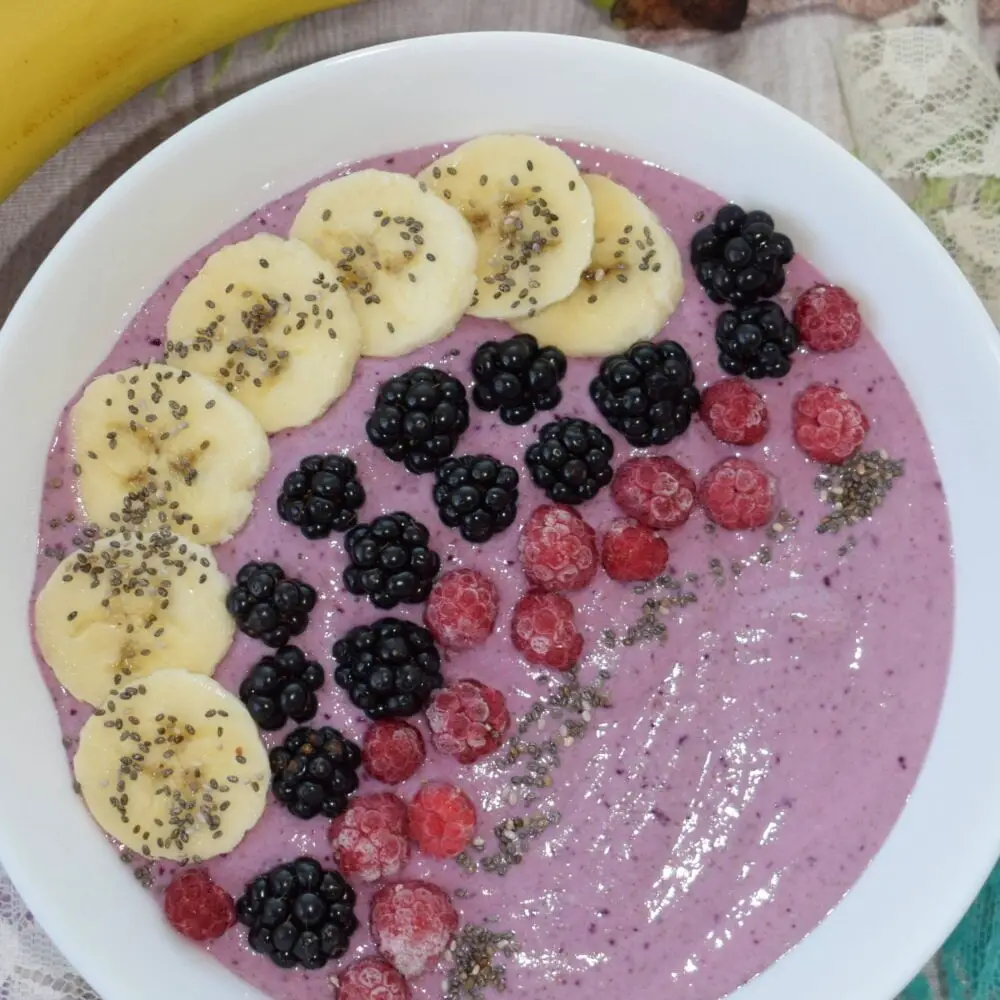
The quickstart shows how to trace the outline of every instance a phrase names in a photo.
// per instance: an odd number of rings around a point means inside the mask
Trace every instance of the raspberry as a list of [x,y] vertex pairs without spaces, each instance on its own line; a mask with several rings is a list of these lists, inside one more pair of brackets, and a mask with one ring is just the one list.
[[559,670],[570,670],[578,661],[582,652],[583,640],[574,623],[574,607],[564,595],[535,591],[521,598],[515,606],[511,624],[511,636],[514,648],[531,663]]
[[399,784],[412,776],[422,765],[427,755],[423,738],[419,730],[404,720],[388,719],[375,722],[366,731],[363,743],[362,758],[366,772],[376,780],[389,785]]
[[190,869],[183,871],[174,878],[166,889],[164,903],[167,920],[176,931],[193,941],[202,942],[218,939],[237,922],[234,899],[202,869]]
[[407,815],[405,803],[392,793],[383,792],[360,797],[352,800],[346,811],[331,823],[330,838],[337,866],[345,876],[357,876],[368,883],[397,874],[409,858]]
[[701,417],[712,434],[719,440],[729,444],[749,446],[759,443],[765,436],[769,427],[769,416],[763,398],[749,383],[739,378],[726,378],[712,385],[703,391],[700,412]]
[[432,733],[432,741],[439,752],[453,757],[461,764],[471,764],[499,748],[511,721],[504,697],[500,692],[473,679],[463,679],[435,692],[425,713]]
[[390,963],[378,958],[364,958],[349,967],[336,978],[336,987],[335,1000],[409,1000],[409,990],[403,977]]
[[486,577],[472,569],[457,569],[441,576],[432,589],[425,609],[424,623],[439,644],[445,648],[454,650],[467,649],[483,643],[492,632],[498,611],[499,597],[496,586]]
[[445,951],[458,926],[458,916],[447,895],[442,889],[428,882],[409,880],[382,887],[372,898],[370,923],[371,933],[380,952],[407,978],[415,978],[432,968]]
[[472,841],[476,824],[476,811],[472,802],[466,794],[454,786],[443,782],[428,782],[421,787],[409,805],[408,815],[410,836],[422,853],[438,858],[451,858],[463,851]]
[[574,509],[564,505],[542,505],[532,513],[522,531],[519,541],[519,552],[523,570],[530,584],[544,590],[576,590],[587,586],[595,576],[599,560],[595,531]]
[[699,498],[709,518],[719,526],[729,530],[744,530],[762,527],[770,520],[774,504],[775,492],[773,479],[755,464],[748,460],[734,457],[725,459],[709,470],[699,486]]
[[651,529],[630,518],[618,518],[611,523],[603,538],[601,556],[603,566],[612,579],[623,582],[648,581],[655,579],[662,574],[667,565],[669,554],[668,543]]
[[799,330],[801,338],[811,350],[818,352],[834,352],[849,348],[857,342],[861,333],[861,316],[856,302],[842,287],[818,284],[809,289],[799,298],[794,310],[794,323]]
[[795,398],[793,418],[796,444],[813,460],[829,464],[841,464],[861,446],[870,424],[861,409],[846,393],[834,386],[813,383]]
[[696,484],[690,472],[674,460],[666,456],[631,458],[618,467],[611,485],[612,498],[624,513],[653,529],[674,529],[685,523],[695,506]]

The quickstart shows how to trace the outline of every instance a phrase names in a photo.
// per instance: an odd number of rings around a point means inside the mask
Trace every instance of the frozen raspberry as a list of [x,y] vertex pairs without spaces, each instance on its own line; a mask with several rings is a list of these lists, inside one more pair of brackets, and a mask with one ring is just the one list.
[[473,679],[462,679],[434,693],[425,714],[432,733],[432,741],[439,752],[453,757],[461,764],[471,764],[499,748],[511,721],[504,697],[500,692]]
[[345,812],[333,821],[330,828],[331,845],[338,868],[346,877],[355,876],[369,883],[398,874],[409,857],[407,814],[405,803],[392,793],[383,792],[352,799]]
[[538,588],[551,591],[580,589],[588,585],[595,576],[599,562],[595,530],[574,510],[567,505],[542,505],[532,513],[522,531],[519,541],[519,551],[522,567],[529,583]]
[[725,459],[716,465],[706,474],[699,487],[699,498],[709,518],[719,526],[729,530],[744,530],[762,527],[770,521],[776,496],[773,478],[751,461],[734,457]]
[[425,610],[424,623],[439,644],[447,649],[458,650],[471,648],[484,642],[492,632],[498,611],[499,597],[496,586],[488,578],[472,569],[456,569],[441,576],[431,590]]
[[380,958],[364,958],[350,966],[336,977],[335,1000],[409,1000],[409,990],[403,977],[392,965]]
[[795,439],[800,448],[815,461],[830,464],[841,464],[861,446],[869,427],[868,421],[862,410],[846,393],[834,386],[813,383],[795,398],[793,419]]
[[653,580],[662,574],[667,565],[669,554],[668,543],[651,529],[630,518],[618,518],[613,521],[603,537],[601,555],[602,563],[609,576],[616,581],[629,582]]
[[428,782],[421,787],[409,805],[408,815],[410,836],[422,853],[438,858],[451,858],[463,851],[472,842],[476,824],[476,811],[472,802],[466,794],[454,786],[443,782]]
[[719,440],[729,444],[749,446],[759,443],[765,436],[769,427],[769,416],[763,398],[748,382],[739,378],[726,378],[712,385],[702,392],[700,414],[711,433]]
[[659,530],[676,528],[685,523],[695,506],[696,484],[690,472],[674,460],[666,456],[632,458],[619,465],[611,485],[612,498],[623,512],[651,528]]
[[570,670],[579,660],[583,646],[583,640],[574,623],[574,607],[564,595],[536,591],[527,594],[519,600],[514,609],[511,626],[511,635],[513,644],[519,653],[531,663],[559,670]]
[[458,926],[458,916],[447,895],[442,889],[428,882],[409,880],[386,886],[377,891],[372,900],[370,921],[371,933],[380,952],[407,978],[415,978],[432,968],[445,951]]
[[375,780],[392,785],[398,784],[410,778],[422,765],[426,757],[426,751],[422,735],[416,727],[402,719],[387,719],[374,722],[365,733],[362,750],[362,758],[365,770]]
[[166,889],[164,900],[165,911],[167,919],[174,929],[191,940],[201,942],[217,939],[237,922],[234,899],[202,869],[189,869],[183,871],[174,878]]
[[834,352],[850,348],[858,341],[861,331],[861,319],[857,303],[842,287],[818,284],[809,289],[799,298],[794,310],[794,324],[798,329],[802,339],[811,350],[818,352]]

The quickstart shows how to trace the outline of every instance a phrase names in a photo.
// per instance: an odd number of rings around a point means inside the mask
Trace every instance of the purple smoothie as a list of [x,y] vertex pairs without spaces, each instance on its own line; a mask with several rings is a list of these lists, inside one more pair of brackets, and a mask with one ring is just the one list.
[[[566,743],[560,724],[585,721],[575,712],[527,729],[524,741],[557,740],[560,764],[529,804],[516,799],[510,779],[526,768],[503,769],[499,754],[467,769],[431,751],[424,769],[397,792],[407,799],[425,778],[459,783],[480,805],[479,834],[494,854],[496,825],[513,816],[559,813],[559,820],[527,845],[523,861],[502,876],[414,856],[403,875],[433,881],[452,893],[461,920],[515,933],[523,951],[507,964],[508,993],[533,1000],[601,997],[610,991],[637,1000],[717,1000],[760,972],[809,932],[851,887],[882,844],[913,787],[934,728],[948,668],[953,612],[953,573],[946,502],[929,443],[905,386],[868,330],[857,347],[838,355],[797,354],[789,377],[757,384],[770,409],[771,431],[760,446],[735,450],[715,440],[700,421],[664,450],[699,476],[725,455],[744,453],[776,476],[780,504],[798,522],[774,533],[712,531],[700,511],[669,537],[671,571],[697,601],[665,609],[666,640],[607,646],[601,635],[609,628],[620,634],[641,616],[643,602],[675,591],[639,593],[600,574],[590,589],[572,595],[585,644],[580,683],[590,684],[605,670],[612,705],[593,710],[585,732]],[[551,691],[551,676],[520,661],[509,640],[509,612],[526,585],[516,560],[520,525],[544,498],[523,471],[523,451],[549,415],[516,429],[474,409],[459,453],[488,452],[522,473],[518,524],[480,548],[440,525],[431,497],[432,477],[414,477],[369,445],[363,427],[377,387],[387,376],[424,362],[444,368],[468,383],[471,354],[481,341],[510,335],[501,323],[466,317],[452,337],[400,360],[363,360],[346,395],[312,426],[272,437],[272,468],[260,485],[253,516],[234,540],[216,549],[221,568],[232,576],[248,559],[272,559],[317,588],[320,598],[299,646],[331,670],[330,646],[346,629],[382,614],[342,589],[342,536],[310,543],[273,513],[280,482],[306,453],[343,450],[356,460],[368,497],[362,516],[405,509],[427,525],[446,569],[469,565],[493,577],[501,593],[501,612],[494,635],[481,648],[444,657],[446,678],[474,677],[503,690],[517,719]],[[875,518],[834,535],[816,533],[826,509],[813,487],[817,469],[792,443],[791,404],[795,394],[814,380],[838,384],[860,403],[872,423],[866,445],[906,461],[906,471]],[[264,230],[284,235],[303,200],[305,188],[265,206],[180,266],[140,310],[98,372],[161,357],[166,315],[181,289],[214,249]],[[644,198],[682,249],[722,198],[665,170],[598,149],[565,144],[584,170],[606,172]],[[207,863],[213,877],[235,896],[260,871],[306,852],[332,867],[324,820],[298,821],[271,799],[263,819],[232,854]],[[335,971],[373,948],[366,927],[371,890],[359,889],[360,923],[348,957],[317,972],[285,971],[246,948],[244,928],[235,928],[210,948],[218,960],[277,1000],[323,1000]],[[75,497],[67,434],[59,429],[49,458],[41,522],[36,593],[55,566],[54,549],[70,548],[83,514]],[[712,334],[718,307],[708,302],[686,265],[686,297],[664,331],[691,352],[701,387],[719,378]],[[572,360],[558,413],[600,421],[586,391],[598,362]],[[316,723],[331,723],[359,742],[367,722],[328,677]],[[71,754],[90,708],[72,699],[42,664]],[[240,634],[215,676],[232,691],[265,649]],[[797,256],[780,299],[787,309],[821,275]],[[413,173],[441,149],[405,152],[363,165]],[[618,513],[606,490],[578,510],[600,532]],[[416,1000],[441,997],[442,969],[410,985]],[[174,868],[162,863],[153,870],[158,892]],[[392,614],[420,621],[421,607],[399,607]],[[631,452],[614,433],[617,464]],[[383,788],[363,778],[361,793]]]

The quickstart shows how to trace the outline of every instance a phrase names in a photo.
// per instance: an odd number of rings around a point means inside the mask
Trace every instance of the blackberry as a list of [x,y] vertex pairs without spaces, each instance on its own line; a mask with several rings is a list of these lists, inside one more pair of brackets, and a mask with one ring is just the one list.
[[504,341],[488,341],[477,348],[472,361],[472,371],[475,381],[471,396],[477,408],[489,412],[499,410],[500,420],[510,425],[523,425],[538,411],[552,410],[562,400],[562,391],[558,384],[566,374],[567,364],[564,353],[553,347],[540,348],[535,337],[529,334],[519,334]]
[[621,433],[634,448],[665,444],[685,431],[689,426],[692,414],[699,408],[700,396],[694,382],[694,371],[690,358],[682,346],[672,341],[658,343],[639,342],[622,354],[612,355],[602,362],[598,375],[590,383],[590,394],[598,409],[612,427]]
[[366,429],[369,439],[393,461],[402,461],[410,472],[418,474],[432,471],[455,450],[460,436],[468,427],[469,417],[465,388],[457,379],[439,370],[424,366],[418,367],[388,380],[380,388],[373,413],[367,422]]
[[799,332],[775,302],[763,302],[737,310],[725,310],[717,319],[716,340],[719,350],[719,366],[731,375],[744,375],[753,379],[785,376],[791,369],[791,356],[799,345]]
[[307,659],[301,650],[293,646],[285,646],[272,655],[263,656],[250,670],[240,685],[239,695],[257,726],[264,730],[277,730],[290,718],[297,722],[307,722],[315,716],[318,706],[315,692],[323,686],[325,674],[321,664]]
[[329,819],[338,816],[347,808],[348,798],[358,787],[357,770],[361,762],[360,748],[332,727],[313,728],[299,727],[287,735],[282,745],[272,748],[269,755],[272,777],[272,793],[295,817],[308,820],[321,813]]
[[354,913],[355,893],[338,871],[325,871],[317,861],[309,857],[300,857],[295,861],[277,866],[259,875],[247,884],[236,905],[237,918],[248,928],[248,944],[252,950],[266,955],[280,968],[303,967],[307,969],[317,969],[345,954],[358,923]]
[[250,637],[259,639],[269,646],[276,648],[286,645],[290,637],[301,634],[308,625],[308,612],[312,610],[316,601],[316,592],[311,586],[298,580],[286,578],[283,570],[277,564],[252,562],[244,565],[238,572],[235,585],[227,594],[226,607],[235,619],[240,630]]
[[388,610],[400,603],[419,603],[426,600],[440,567],[439,555],[428,547],[429,535],[427,528],[404,511],[376,517],[372,522],[360,524],[350,530],[345,537],[345,547],[350,563],[343,573],[343,580],[349,592],[356,595],[367,595],[374,606]]
[[739,205],[728,204],[719,209],[712,224],[697,231],[691,241],[690,258],[698,280],[712,301],[742,307],[775,295],[784,287],[785,277],[784,265],[789,264],[795,254],[793,244],[787,236],[775,230],[773,218],[764,211],[745,212]]
[[572,418],[563,418],[544,425],[539,434],[539,439],[527,449],[525,459],[535,484],[544,490],[548,498],[558,503],[578,504],[590,499],[612,480],[611,460],[614,450],[613,441],[593,424],[585,420]]
[[516,517],[519,479],[517,471],[487,455],[474,455],[448,459],[438,468],[433,496],[442,521],[446,526],[459,529],[463,538],[472,543],[482,543],[511,525]]
[[310,455],[299,462],[299,468],[286,476],[277,499],[277,511],[280,518],[298,527],[307,539],[325,538],[333,531],[345,531],[357,523],[357,512],[365,500],[365,491],[358,481],[356,465],[352,460],[340,455]]
[[391,717],[413,716],[427,706],[432,691],[443,685],[440,656],[430,631],[414,623],[386,616],[370,624],[353,628],[333,646],[333,655],[337,663],[334,675],[337,684],[347,692],[353,704],[374,720]]

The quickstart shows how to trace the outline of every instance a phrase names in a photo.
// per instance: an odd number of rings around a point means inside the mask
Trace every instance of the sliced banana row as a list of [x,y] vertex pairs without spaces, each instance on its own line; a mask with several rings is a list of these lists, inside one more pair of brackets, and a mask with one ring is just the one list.
[[264,810],[270,775],[268,757],[253,720],[239,699],[209,677],[183,670],[164,670],[112,690],[82,729],[73,764],[76,781],[90,811],[101,827],[126,847],[146,857],[183,861],[204,860],[233,850],[260,818]]
[[39,649],[61,684],[77,699],[96,706],[104,700],[112,687],[144,678],[160,670],[181,667],[193,673],[211,674],[233,642],[234,624],[224,605],[230,582],[219,569],[211,550],[164,529],[151,533],[125,528],[65,557],[40,591],[35,606],[35,632]]

